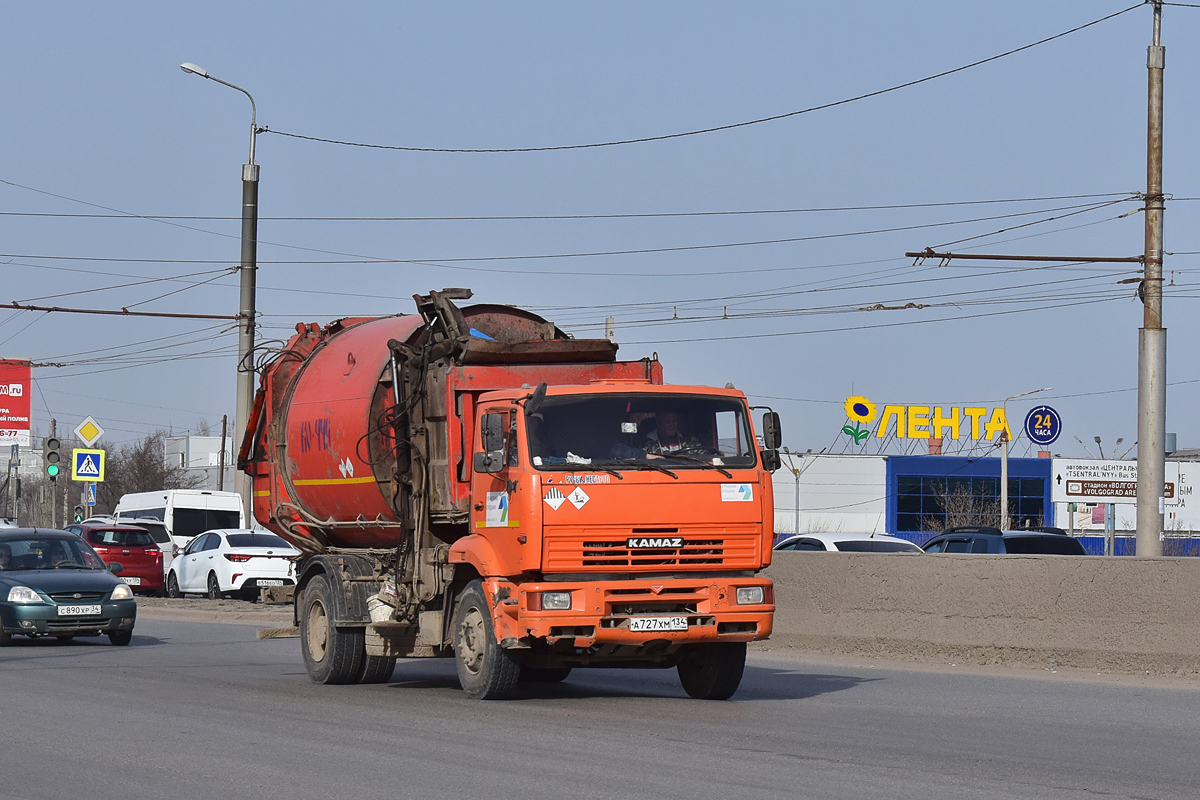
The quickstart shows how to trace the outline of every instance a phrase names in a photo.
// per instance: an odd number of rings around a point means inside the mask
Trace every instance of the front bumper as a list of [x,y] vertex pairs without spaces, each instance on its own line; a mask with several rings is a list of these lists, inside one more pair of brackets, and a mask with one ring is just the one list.
[[100,614],[88,616],[59,616],[57,604],[0,604],[0,619],[4,632],[12,634],[64,634],[81,635],[105,633],[113,631],[132,630],[136,620],[136,600],[102,601]]
[[[640,647],[653,643],[686,644],[708,642],[743,642],[766,639],[772,631],[774,609],[772,580],[759,576],[745,577],[646,579],[611,581],[550,581],[518,585],[501,579],[488,579],[483,583],[491,604],[498,637],[512,647],[517,642],[540,640],[550,645],[570,641],[576,649],[599,645],[625,645]],[[647,617],[687,617],[687,630],[632,631],[631,619]],[[571,592],[571,609],[559,611],[539,610],[537,599],[541,592]],[[755,605],[736,605],[737,588],[762,586],[765,603]]]
[[[165,580],[164,575],[152,573],[139,573],[136,575],[122,573],[119,577],[135,592],[159,592],[165,587]],[[136,584],[131,584],[124,580],[125,577],[136,577],[140,578],[140,583]]]

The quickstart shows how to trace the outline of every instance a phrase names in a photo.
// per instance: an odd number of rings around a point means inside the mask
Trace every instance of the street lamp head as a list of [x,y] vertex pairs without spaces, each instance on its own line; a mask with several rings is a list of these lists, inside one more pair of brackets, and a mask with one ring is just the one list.
[[196,74],[197,75],[204,78],[210,77],[207,71],[195,64],[187,62],[180,65],[181,69],[186,73]]
[[1094,441],[1098,444],[1102,443],[1101,442],[1101,438],[1099,435],[1095,435],[1097,436],[1094,436]]

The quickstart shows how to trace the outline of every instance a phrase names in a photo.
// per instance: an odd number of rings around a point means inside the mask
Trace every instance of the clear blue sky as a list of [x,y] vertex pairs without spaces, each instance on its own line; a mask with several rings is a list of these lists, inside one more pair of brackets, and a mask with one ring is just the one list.
[[[598,335],[611,313],[624,358],[659,353],[669,382],[735,385],[782,412],[788,446],[818,450],[837,440],[847,394],[865,394],[878,403],[997,404],[1007,395],[1047,386],[1067,425],[1055,451],[1082,456],[1073,436],[1136,439],[1136,392],[1136,364],[1136,333],[1143,313],[1124,268],[914,267],[902,253],[1042,221],[954,247],[1029,254],[1138,255],[1144,246],[1138,202],[1123,202],[1046,222],[1107,198],[874,210],[570,220],[284,221],[271,217],[607,215],[804,209],[1131,193],[1145,189],[1145,55],[1152,24],[1148,5],[1060,40],[967,71],[861,102],[735,130],[620,147],[536,153],[440,154],[350,148],[261,133],[260,338],[283,338],[296,322],[412,311],[411,294],[445,286],[471,286],[479,300],[530,306],[579,336]],[[774,115],[881,89],[988,57],[1121,10],[1130,2],[664,3],[6,3],[0,91],[0,238],[5,277],[0,302],[235,314],[237,278],[213,273],[239,260],[240,171],[248,146],[249,102],[237,92],[178,69],[187,60],[255,94],[259,123],[277,131],[370,143],[442,148],[509,148],[585,143],[674,133]],[[90,412],[118,443],[164,427],[179,432],[233,413],[235,335],[218,324],[0,311],[0,355],[74,365],[35,369],[34,424],[43,431],[51,413],[70,428]],[[1200,197],[1196,139],[1200,9],[1169,7],[1166,11],[1166,191],[1178,198]],[[1166,303],[1170,382],[1197,380],[1197,255],[1170,256]],[[1196,382],[1169,388],[1168,425],[1184,446],[1200,446]],[[1167,204],[1167,251],[1200,251],[1195,201]],[[97,205],[137,215],[223,217],[180,221],[13,215],[107,213]],[[645,250],[806,238],[802,241],[606,255],[495,260],[502,257]],[[419,260],[421,264],[310,263],[364,258]],[[926,309],[858,311],[912,302]],[[910,225],[912,230],[818,238]]]

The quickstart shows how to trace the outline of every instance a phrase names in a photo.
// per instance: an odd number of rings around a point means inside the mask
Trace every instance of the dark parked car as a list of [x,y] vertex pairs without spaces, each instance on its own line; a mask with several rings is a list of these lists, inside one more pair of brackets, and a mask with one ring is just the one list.
[[952,528],[930,538],[922,547],[926,553],[1025,554],[1060,555],[1087,555],[1080,542],[1059,528],[1043,527],[1004,531],[994,527],[973,526]]
[[96,636],[105,633],[113,645],[128,645],[131,639],[136,617],[136,605],[131,588],[113,574],[121,569],[115,562],[109,568],[90,545],[78,536],[59,530],[20,528],[0,529],[0,646],[9,644],[14,634],[32,637],[51,636],[67,641],[75,636]]

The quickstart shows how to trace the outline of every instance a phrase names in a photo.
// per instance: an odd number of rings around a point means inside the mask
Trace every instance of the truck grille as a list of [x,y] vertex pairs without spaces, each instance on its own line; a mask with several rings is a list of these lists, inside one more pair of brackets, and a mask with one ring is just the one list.
[[[701,530],[681,528],[666,535],[657,530],[651,535],[643,529],[589,530],[550,528],[545,533],[543,571],[550,572],[586,570],[609,571],[645,571],[724,568],[753,569],[759,566],[761,535],[755,526],[746,526],[738,531],[730,527]],[[629,547],[631,540],[644,540],[648,538],[664,543],[677,539],[683,540],[677,546]]]
[[724,539],[707,539],[687,542],[680,548],[628,548],[626,540],[606,541],[585,541],[582,545],[582,566],[690,565],[723,563]]

